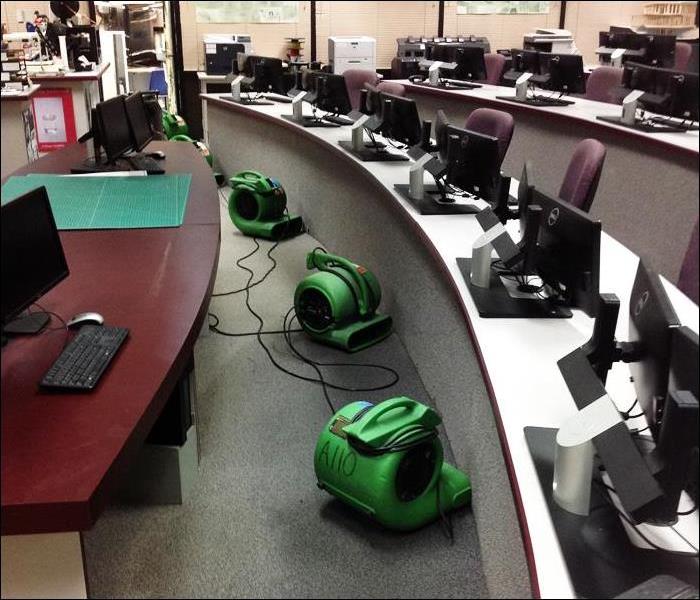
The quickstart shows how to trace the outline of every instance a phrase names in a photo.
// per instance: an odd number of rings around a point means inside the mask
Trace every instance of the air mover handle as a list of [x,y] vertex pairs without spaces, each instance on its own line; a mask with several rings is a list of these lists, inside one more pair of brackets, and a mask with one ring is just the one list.
[[266,184],[266,179],[264,175],[258,172],[254,171],[243,171],[236,174],[230,181],[231,184],[241,184],[245,185],[252,184],[257,184],[262,183]]
[[[409,426],[420,425],[427,429],[433,429],[439,425],[441,421],[440,417],[434,410],[407,397],[401,396],[384,401],[369,410],[363,418],[344,427],[343,431],[348,435],[370,446],[376,447],[383,444],[399,431]],[[389,412],[403,408],[402,414],[397,416],[389,422],[378,423],[378,420]]]
[[368,315],[370,311],[370,291],[367,283],[359,270],[363,268],[342,257],[322,252],[312,252],[307,255],[307,269],[311,269],[316,268],[321,271],[328,271],[332,267],[338,267],[345,270],[358,287],[358,311],[360,316],[364,317]]

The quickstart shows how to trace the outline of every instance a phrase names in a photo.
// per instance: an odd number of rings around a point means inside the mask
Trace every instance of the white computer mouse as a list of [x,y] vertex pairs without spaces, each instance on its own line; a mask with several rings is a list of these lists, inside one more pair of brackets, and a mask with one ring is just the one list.
[[94,325],[102,325],[104,322],[104,317],[98,313],[94,312],[85,312],[83,313],[79,313],[74,316],[66,323],[67,327],[78,327],[89,324]]

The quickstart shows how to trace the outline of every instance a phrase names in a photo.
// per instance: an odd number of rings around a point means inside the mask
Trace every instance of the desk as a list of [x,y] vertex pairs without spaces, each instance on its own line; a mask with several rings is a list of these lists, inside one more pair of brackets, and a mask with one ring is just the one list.
[[77,137],[79,138],[90,129],[90,111],[102,98],[100,87],[100,80],[111,64],[106,62],[101,64],[94,70],[77,72],[35,72],[30,75],[31,81],[40,83],[46,88],[71,88]]
[[557,195],[576,142],[593,136],[607,147],[607,156],[591,213],[602,220],[611,234],[636,253],[648,255],[652,265],[670,280],[675,281],[698,214],[698,159],[700,155],[700,138],[698,132],[649,134],[596,120],[597,115],[620,116],[620,106],[575,97],[575,104],[567,107],[535,107],[499,100],[496,96],[514,96],[515,89],[489,85],[473,90],[442,90],[400,81],[407,89],[407,96],[416,100],[422,118],[434,120],[437,109],[443,109],[452,123],[462,127],[468,114],[476,108],[485,107],[503,110],[512,114],[515,120],[514,136],[504,162],[504,171],[518,176],[526,159],[533,161],[535,184],[549,194]]
[[[189,172],[193,174],[184,224],[177,228],[71,231],[59,232],[71,275],[41,299],[42,306],[65,317],[87,310],[96,310],[105,316],[106,323],[130,328],[130,336],[94,392],[87,394],[52,394],[38,391],[37,383],[61,350],[65,333],[59,330],[32,337],[13,339],[2,351],[2,503],[3,567],[6,559],[6,547],[15,547],[27,539],[37,539],[50,549],[68,539],[74,551],[80,547],[80,531],[90,529],[134,459],[192,357],[193,347],[204,321],[216,273],[220,240],[219,197],[210,168],[192,145],[175,142],[155,142],[148,148],[166,151],[165,169],[167,173]],[[72,165],[87,157],[87,148],[77,145],[50,154],[18,172],[67,173]],[[42,590],[55,598],[56,587]],[[33,537],[25,534],[49,534]]]
[[[337,140],[350,138],[349,128],[305,129],[279,117],[291,111],[288,105],[249,107],[220,100],[219,95],[209,94],[202,97],[209,104],[210,146],[227,178],[244,169],[255,169],[280,180],[287,193],[290,211],[302,215],[309,230],[329,251],[353,258],[370,267],[382,283],[382,311],[393,316],[395,329],[413,360],[423,382],[442,415],[457,464],[471,475],[473,483],[473,510],[477,522],[485,574],[491,594],[498,597],[575,597],[523,433],[526,425],[557,427],[576,409],[555,362],[588,339],[594,322],[579,311],[569,320],[511,320],[481,319],[457,267],[456,257],[471,255],[471,243],[482,232],[473,215],[421,216],[393,190],[394,183],[408,183],[408,163],[362,163],[338,147]],[[602,238],[600,292],[616,292],[621,299],[618,339],[627,339],[628,300],[639,259],[608,234]],[[698,307],[670,284],[668,290],[684,323],[698,331]],[[608,388],[626,410],[632,390],[625,376],[627,366],[616,367]]]
[[27,147],[23,117],[23,112],[28,109],[31,113],[31,97],[40,89],[41,85],[33,84],[25,91],[14,94],[3,94],[1,100],[1,119],[3,148],[0,154],[1,159],[0,177],[4,178],[15,170],[28,163],[29,159]]

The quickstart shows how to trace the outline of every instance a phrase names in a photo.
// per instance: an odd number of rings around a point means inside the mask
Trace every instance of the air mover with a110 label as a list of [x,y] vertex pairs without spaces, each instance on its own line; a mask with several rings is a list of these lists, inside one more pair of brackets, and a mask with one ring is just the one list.
[[395,397],[375,405],[368,402],[354,402],[337,411],[324,428],[317,442],[314,461],[318,486],[390,529],[405,531],[418,529],[448,512],[468,504],[471,499],[471,486],[469,477],[443,460],[443,449],[437,433],[441,418],[434,410],[407,397]]

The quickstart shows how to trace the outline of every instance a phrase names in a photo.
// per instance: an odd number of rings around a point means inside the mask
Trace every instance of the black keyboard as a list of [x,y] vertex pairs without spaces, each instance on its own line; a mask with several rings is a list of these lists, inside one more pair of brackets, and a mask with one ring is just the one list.
[[331,123],[343,126],[344,125],[353,125],[354,121],[348,117],[332,115],[326,115],[322,117],[322,119]]
[[164,174],[165,172],[159,161],[147,156],[141,155],[132,155],[127,157],[128,162],[130,163],[134,170],[146,171],[149,174]]
[[46,387],[80,390],[89,390],[94,388],[103,373],[127,337],[130,330],[125,328],[106,326],[84,325],[76,336],[66,347],[42,379],[41,386]]

